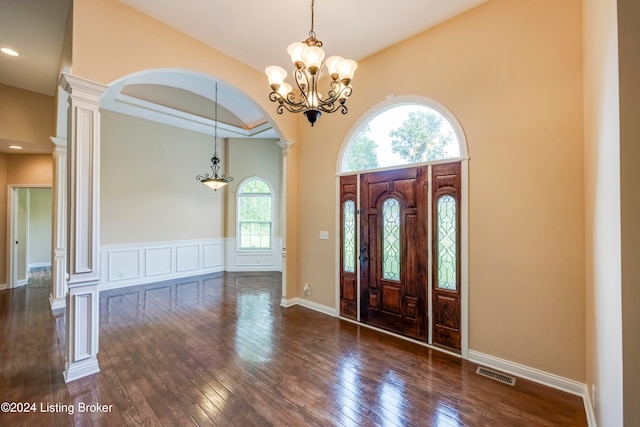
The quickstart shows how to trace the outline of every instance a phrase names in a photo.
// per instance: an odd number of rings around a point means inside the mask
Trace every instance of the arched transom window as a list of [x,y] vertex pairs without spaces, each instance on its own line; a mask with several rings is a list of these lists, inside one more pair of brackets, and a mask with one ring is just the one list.
[[435,109],[425,105],[416,103],[403,103],[388,107],[375,114],[360,127],[351,139],[344,155],[341,169],[342,173],[351,172],[441,160],[459,158],[461,154],[459,141],[449,120],[440,112]]
[[237,204],[238,228],[238,245],[239,249],[271,249],[272,219],[273,214],[272,203],[272,195],[271,188],[265,180],[257,177],[252,177],[243,182],[238,189]]

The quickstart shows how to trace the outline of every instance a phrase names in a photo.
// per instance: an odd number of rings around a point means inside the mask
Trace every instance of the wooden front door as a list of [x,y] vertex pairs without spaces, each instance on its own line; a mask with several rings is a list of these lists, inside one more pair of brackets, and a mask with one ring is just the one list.
[[[340,180],[340,315],[455,351],[461,350],[461,241],[460,237],[461,211],[461,164],[458,162],[387,171],[360,174],[358,190],[358,175],[343,176]],[[427,336],[430,324],[431,337]]]
[[422,340],[426,340],[426,321],[427,255],[427,166],[370,173],[361,175],[360,202],[360,312],[362,322]]

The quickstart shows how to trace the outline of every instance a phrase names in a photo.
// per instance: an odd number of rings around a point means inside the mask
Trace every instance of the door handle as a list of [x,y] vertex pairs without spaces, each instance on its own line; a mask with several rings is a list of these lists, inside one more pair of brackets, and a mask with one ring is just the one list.
[[361,248],[361,253],[359,257],[360,262],[364,262],[368,261],[368,252],[367,248]]

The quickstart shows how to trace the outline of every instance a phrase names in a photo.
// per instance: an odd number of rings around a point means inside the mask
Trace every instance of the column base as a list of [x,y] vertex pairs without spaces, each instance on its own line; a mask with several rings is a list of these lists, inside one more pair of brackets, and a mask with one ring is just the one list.
[[49,299],[51,309],[52,311],[54,310],[61,309],[66,307],[66,299],[64,298],[55,298],[51,293]]
[[79,362],[73,364],[73,367],[67,362],[65,369],[63,373],[64,377],[66,383],[100,372],[99,366],[97,360],[91,360],[87,361]]

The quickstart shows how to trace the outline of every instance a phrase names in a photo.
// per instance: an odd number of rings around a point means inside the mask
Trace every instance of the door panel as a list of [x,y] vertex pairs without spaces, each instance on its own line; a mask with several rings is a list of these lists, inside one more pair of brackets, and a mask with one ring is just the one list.
[[457,350],[461,350],[461,300],[460,285],[461,281],[460,260],[460,196],[461,170],[460,163],[434,165],[432,169],[432,258],[432,291],[433,311],[432,340],[434,344]]
[[350,176],[343,176],[340,180],[340,240],[341,244],[340,257],[340,315],[352,319],[357,319],[357,277],[356,264],[357,246],[357,233],[356,229],[357,219],[357,176],[354,175]]
[[363,322],[422,340],[426,340],[426,263],[419,262],[421,257],[426,259],[427,234],[426,166],[407,169],[369,173],[361,176],[361,249],[360,253],[361,289],[361,318]]

